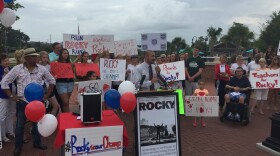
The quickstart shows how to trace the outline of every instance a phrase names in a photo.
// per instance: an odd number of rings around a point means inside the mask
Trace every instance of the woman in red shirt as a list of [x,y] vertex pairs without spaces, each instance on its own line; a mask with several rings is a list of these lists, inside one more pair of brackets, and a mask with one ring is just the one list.
[[220,55],[220,63],[215,65],[215,78],[216,84],[219,84],[216,86],[218,89],[219,102],[220,110],[222,110],[225,101],[224,97],[226,93],[225,85],[229,82],[231,74],[230,66],[227,63],[227,59],[226,55],[222,55],[221,57]]

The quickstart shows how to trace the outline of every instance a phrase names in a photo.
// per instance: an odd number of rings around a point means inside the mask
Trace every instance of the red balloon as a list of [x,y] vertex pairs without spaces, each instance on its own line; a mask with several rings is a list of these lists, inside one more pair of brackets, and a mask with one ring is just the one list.
[[124,111],[124,112],[129,113],[133,111],[135,109],[136,105],[136,97],[133,93],[129,92],[127,92],[123,94],[120,99],[120,103],[121,107]]
[[28,120],[32,121],[33,122],[37,122],[41,120],[44,116],[46,111],[45,105],[40,101],[38,101],[34,100],[36,101],[32,101],[28,104],[27,105],[25,109],[25,114]]
[[4,0],[0,0],[0,13],[2,13],[4,8]]

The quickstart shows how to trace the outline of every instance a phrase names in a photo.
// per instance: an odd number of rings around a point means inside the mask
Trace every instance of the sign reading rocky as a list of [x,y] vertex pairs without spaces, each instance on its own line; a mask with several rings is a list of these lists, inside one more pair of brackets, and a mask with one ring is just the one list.
[[105,80],[120,81],[125,81],[126,65],[126,60],[110,59],[100,59],[100,70],[101,80]]
[[253,89],[259,89],[276,88],[280,88],[279,82],[280,78],[279,76],[280,74],[280,70],[263,70],[261,71],[251,71],[250,74],[250,82]]
[[162,74],[164,78],[167,82],[174,81],[185,80],[185,66],[184,61],[178,61],[176,62],[168,63],[157,65],[160,67],[161,71],[161,76]]
[[199,117],[203,116],[212,117],[218,117],[219,113],[219,97],[217,96],[186,96],[185,99],[185,115],[188,116],[195,116]]

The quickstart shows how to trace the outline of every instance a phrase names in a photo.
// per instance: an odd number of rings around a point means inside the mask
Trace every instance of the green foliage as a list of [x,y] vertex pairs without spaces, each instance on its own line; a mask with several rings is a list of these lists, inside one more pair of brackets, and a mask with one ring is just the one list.
[[209,38],[209,51],[210,53],[213,52],[213,48],[214,46],[218,41],[218,37],[220,37],[223,29],[219,27],[217,28],[215,28],[211,26],[211,28],[210,26],[207,30],[207,34]]
[[180,37],[175,37],[170,43],[168,40],[167,45],[167,54],[172,54],[170,53],[174,52],[178,53],[180,49],[185,49],[186,51],[190,50],[190,46],[187,44],[186,43],[185,39],[183,39]]

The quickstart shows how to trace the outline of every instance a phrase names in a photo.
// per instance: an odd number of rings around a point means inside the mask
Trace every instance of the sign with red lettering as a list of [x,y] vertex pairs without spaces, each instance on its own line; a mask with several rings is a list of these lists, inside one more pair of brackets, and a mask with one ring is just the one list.
[[55,77],[58,78],[74,78],[74,75],[72,65],[71,63],[64,63],[56,62],[52,62],[50,65],[51,74]]
[[77,76],[86,76],[87,72],[90,71],[94,71],[96,74],[96,76],[100,76],[100,73],[98,64],[92,63],[75,63],[76,73]]
[[109,53],[115,53],[114,40],[114,36],[112,35],[92,35],[91,38],[90,48],[89,52],[92,54],[102,53],[104,51],[109,51]]
[[67,49],[68,50],[70,55],[79,55],[83,52],[85,51],[89,52],[91,44],[91,41],[92,35],[85,35],[67,34],[63,34],[63,47]]
[[250,71],[250,78],[249,78],[251,85],[253,89],[259,89],[276,88],[280,88],[279,82],[280,78],[280,76],[279,78],[280,70],[262,70],[258,71]]
[[186,80],[185,79],[185,65],[184,61],[178,61],[176,62],[168,63],[157,65],[159,66],[161,70],[160,74],[162,75],[167,82],[174,81]]
[[108,59],[102,59],[101,57],[100,62],[100,76],[101,80],[121,81],[125,81],[126,65],[126,60]]
[[185,115],[188,116],[194,116],[199,117],[203,116],[208,117],[218,117],[219,115],[219,97],[217,96],[186,96],[185,99]]
[[82,155],[87,155],[102,156],[106,155],[107,156],[122,156],[123,146],[123,126],[107,126],[103,127],[94,127],[80,128],[66,129],[65,136],[65,156]]
[[134,55],[138,55],[137,45],[135,40],[131,39],[132,40],[126,40],[116,41],[114,42],[115,46],[115,56],[119,55],[123,55],[123,56],[127,55],[129,56]]

